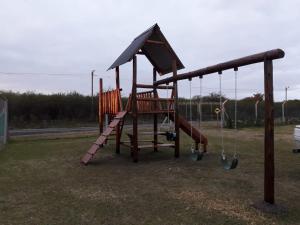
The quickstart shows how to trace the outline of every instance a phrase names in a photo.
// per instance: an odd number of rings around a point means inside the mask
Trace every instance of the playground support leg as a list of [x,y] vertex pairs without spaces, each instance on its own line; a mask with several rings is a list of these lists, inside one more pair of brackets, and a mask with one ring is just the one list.
[[[157,144],[158,140],[157,129],[158,131],[157,122],[157,114],[154,114],[153,117],[153,125],[154,137],[153,135],[154,152],[157,152],[158,151]],[[153,83],[156,82],[157,76],[157,74],[155,68],[153,68]],[[155,98],[158,98],[157,91],[157,90],[154,85],[154,87],[153,90]],[[155,111],[159,109],[156,108],[158,108],[157,104],[158,104],[156,100],[154,103],[154,104]]]
[[273,69],[272,60],[265,60],[264,65],[264,80],[265,102],[265,126],[264,155],[264,201],[271,204],[274,204],[274,146],[274,108],[273,103],[274,105],[273,94]]
[[[178,93],[177,80],[175,80],[174,83],[174,104],[175,116],[174,120],[175,124],[175,131],[176,135],[175,146],[175,152],[174,154],[175,158],[178,158],[180,154],[180,135],[179,118],[179,112],[178,97]],[[173,73],[173,77],[176,77],[177,75],[177,64],[176,60],[173,60],[172,65]]]
[[103,101],[102,97],[103,91],[103,81],[101,77],[99,80],[99,101],[98,99],[99,105],[99,116],[98,114],[99,118],[99,132],[100,136],[103,131],[103,123],[104,119],[103,110]]
[[[121,136],[120,125],[119,123],[116,127],[116,154],[120,154],[120,142]],[[119,73],[119,69],[118,65],[115,69],[116,77],[116,88],[119,89],[120,89]],[[120,107],[119,97],[117,100],[117,110],[118,112],[121,110]]]
[[136,86],[137,80],[137,67],[136,56],[134,56],[133,59],[133,78],[132,95],[132,111],[133,129],[133,160],[134,162],[138,162],[138,122],[137,107],[137,103],[136,94],[137,90]]
[[195,150],[199,150],[199,143],[197,142],[195,142]]

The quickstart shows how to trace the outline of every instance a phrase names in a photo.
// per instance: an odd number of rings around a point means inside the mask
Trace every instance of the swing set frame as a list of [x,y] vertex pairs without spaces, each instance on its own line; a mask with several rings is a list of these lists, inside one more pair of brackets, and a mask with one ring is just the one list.
[[164,84],[173,82],[177,84],[178,81],[182,80],[191,79],[195,77],[198,77],[215,73],[222,73],[222,71],[232,69],[236,70],[240,67],[258,63],[264,63],[264,94],[265,98],[264,125],[264,201],[270,204],[275,204],[274,193],[274,126],[274,109],[273,86],[273,60],[283,58],[285,54],[283,50],[279,49],[274,49],[272,50],[240,58],[222,63],[189,72],[180,74],[176,76],[171,77],[154,82],[154,85],[158,86]]

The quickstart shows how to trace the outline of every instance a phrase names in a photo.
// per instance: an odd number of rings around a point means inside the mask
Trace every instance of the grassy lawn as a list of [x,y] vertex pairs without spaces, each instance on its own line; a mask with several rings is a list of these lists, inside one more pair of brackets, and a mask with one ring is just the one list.
[[[207,128],[205,132],[209,139],[209,153],[200,162],[194,162],[189,159],[190,139],[182,133],[181,156],[177,161],[173,157],[173,150],[163,148],[157,153],[145,149],[140,155],[140,162],[136,164],[131,162],[128,149],[123,148],[120,156],[114,155],[114,142],[112,141],[101,151],[89,166],[80,166],[79,160],[97,136],[87,137],[61,137],[57,139],[13,139],[0,153],[0,224],[35,225],[69,224],[74,225],[111,224],[115,225],[168,224],[221,224],[300,224],[300,155],[292,154],[293,143],[292,138],[293,126],[276,127],[275,143],[276,159],[276,202],[288,209],[286,213],[275,215],[262,213],[250,205],[263,199],[263,129],[259,128],[251,129],[243,129],[237,134],[238,142],[239,165],[237,169],[230,171],[224,171],[219,163],[220,147],[217,129]],[[235,134],[232,130],[225,130],[225,146],[228,153],[233,154],[233,138]]]

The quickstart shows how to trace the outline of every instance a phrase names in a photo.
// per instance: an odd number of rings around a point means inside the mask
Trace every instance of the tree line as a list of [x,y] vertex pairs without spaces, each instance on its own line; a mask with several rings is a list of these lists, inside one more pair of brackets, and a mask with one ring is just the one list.
[[[1,92],[8,100],[9,121],[10,127],[23,127],[27,124],[36,124],[39,126],[46,126],[53,122],[58,121],[82,123],[92,123],[96,124],[98,113],[98,96],[94,95],[92,107],[91,96],[86,96],[75,92],[67,93],[60,93],[48,95],[46,94],[39,94],[31,92],[22,93],[8,92]],[[264,111],[263,96],[258,93],[238,101],[238,120],[246,125],[258,125],[263,123],[263,113]],[[220,99],[219,95],[214,92],[209,95],[202,97],[202,116],[203,120],[214,120],[218,117],[215,112],[216,108],[219,108],[218,103]],[[299,122],[300,116],[300,100],[289,100],[286,104],[285,113],[289,122],[294,123]],[[180,114],[189,118],[190,112],[190,99],[179,98],[179,108]],[[229,99],[225,106],[227,114],[225,118],[229,125],[234,118],[234,100]],[[199,116],[199,96],[194,96],[192,100],[192,120],[198,120]],[[275,118],[280,121],[282,114],[282,102],[276,102],[274,105]],[[255,104],[258,100],[257,119],[255,116]],[[122,101],[124,108],[128,99],[124,97]],[[222,95],[222,102],[227,98]]]

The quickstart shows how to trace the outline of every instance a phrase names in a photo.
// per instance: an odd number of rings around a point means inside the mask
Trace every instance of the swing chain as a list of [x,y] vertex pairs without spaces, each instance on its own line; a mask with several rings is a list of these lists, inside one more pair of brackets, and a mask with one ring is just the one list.
[[222,158],[224,159],[226,158],[225,154],[224,145],[223,128],[224,112],[224,108],[222,102],[222,72],[219,72],[219,100],[220,114],[221,112],[220,117],[220,128],[221,138]]
[[235,111],[235,116],[234,114],[235,118],[234,126],[235,132],[234,148],[234,158],[238,157],[237,156],[237,131],[238,133],[237,126],[237,78],[238,68],[234,68],[235,76],[235,105],[234,103]]
[[[200,76],[199,75],[200,81],[199,96],[199,129],[201,133],[202,125],[202,78],[204,77]],[[201,141],[202,143],[202,136],[200,133],[200,139],[199,150],[201,151],[202,146]]]

